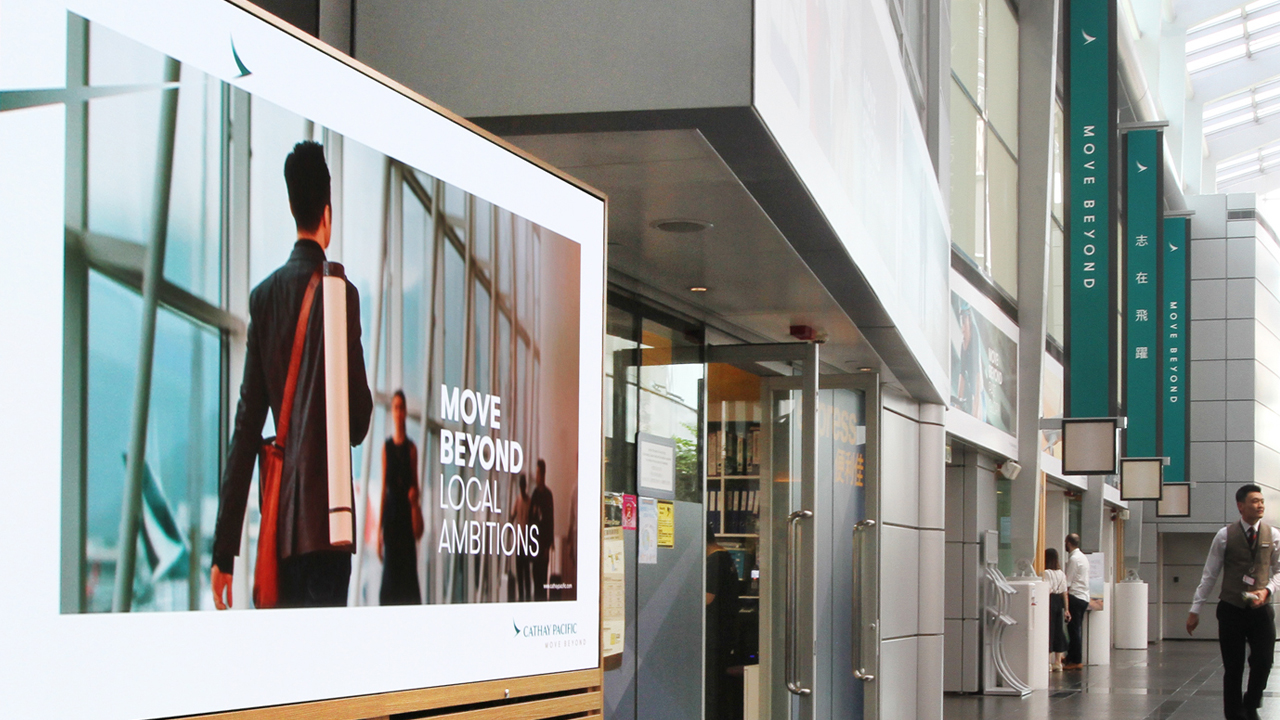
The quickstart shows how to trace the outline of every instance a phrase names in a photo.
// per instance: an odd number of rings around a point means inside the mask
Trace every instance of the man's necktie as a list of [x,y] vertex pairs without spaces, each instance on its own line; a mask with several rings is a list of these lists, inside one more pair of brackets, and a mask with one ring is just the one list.
[[1252,526],[1246,529],[1246,534],[1249,545],[1251,548],[1254,546],[1256,535],[1256,531]]

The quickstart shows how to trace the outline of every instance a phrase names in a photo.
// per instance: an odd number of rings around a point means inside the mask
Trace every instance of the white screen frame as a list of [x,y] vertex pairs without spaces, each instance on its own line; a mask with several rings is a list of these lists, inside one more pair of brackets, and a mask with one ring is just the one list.
[[[61,424],[62,366],[63,219],[65,115],[60,104],[1,114],[0,131],[15,131],[0,146],[0,212],[21,222],[7,223],[0,236],[13,280],[0,288],[0,300],[21,311],[0,316],[0,332],[24,352],[0,354],[0,371],[13,380],[0,384],[0,444],[15,476],[32,480],[10,484],[10,517],[0,525],[0,539],[12,550],[2,562],[8,591],[0,595],[0,646],[6,647],[0,690],[8,716],[33,717],[148,718],[222,711],[593,668],[599,665],[599,574],[599,567],[606,203],[602,196],[551,171],[349,60],[340,60],[230,2],[222,0],[65,0],[4,0],[5,21],[49,29],[56,13],[74,12],[533,221],[581,245],[579,396],[578,600],[552,603],[445,605],[408,607],[89,615],[60,613]],[[576,646],[551,648],[547,641],[513,637],[512,624],[577,623]],[[65,76],[65,33],[26,61],[42,65],[42,78]],[[238,79],[229,38],[253,74]]]

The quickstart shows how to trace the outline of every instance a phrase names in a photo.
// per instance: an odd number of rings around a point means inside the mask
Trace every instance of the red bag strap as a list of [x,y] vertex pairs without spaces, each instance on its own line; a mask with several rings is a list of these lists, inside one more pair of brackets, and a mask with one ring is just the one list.
[[296,327],[289,368],[282,402],[280,418],[276,430],[275,444],[284,448],[290,424],[293,402],[296,391],[297,381],[307,328],[315,291],[321,280],[321,270],[316,270],[311,277],[304,295]]

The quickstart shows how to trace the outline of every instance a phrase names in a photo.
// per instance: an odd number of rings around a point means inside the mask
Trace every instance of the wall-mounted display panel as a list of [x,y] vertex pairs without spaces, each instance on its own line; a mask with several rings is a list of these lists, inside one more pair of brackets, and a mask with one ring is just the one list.
[[[13,551],[1,565],[14,584],[0,599],[4,707],[16,717],[170,717],[594,668],[599,656],[599,554],[605,205],[603,197],[487,136],[428,102],[233,3],[216,0],[109,2],[98,0],[0,0],[0,245],[11,260],[1,299],[16,311],[0,320],[11,350],[0,359],[5,455],[13,459],[12,515],[0,535]],[[253,450],[273,429],[281,394],[277,347],[291,344],[296,311],[284,323],[267,310],[289,264],[318,262],[322,252],[346,268],[354,543],[313,548],[307,536],[315,479],[287,449],[278,530],[283,584],[302,576],[335,581],[320,592],[310,583],[282,609],[255,608],[252,579],[263,529]],[[318,151],[327,178],[326,251],[298,231],[285,158]],[[326,437],[312,412],[296,408],[289,438]],[[299,187],[325,187],[314,164]],[[313,573],[318,555],[339,570]],[[328,360],[301,365],[321,375]],[[75,692],[48,692],[52,679]]]
[[947,428],[949,432],[1009,457],[1016,457],[1018,333],[1017,326],[996,304],[956,272],[951,271],[950,372],[951,378]]

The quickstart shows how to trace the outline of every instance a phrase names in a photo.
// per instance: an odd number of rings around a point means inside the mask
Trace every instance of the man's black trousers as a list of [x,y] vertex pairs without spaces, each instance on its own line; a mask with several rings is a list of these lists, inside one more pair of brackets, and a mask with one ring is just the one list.
[[280,607],[290,608],[307,607],[338,607],[347,606],[352,557],[351,553],[340,551],[309,553],[284,559],[279,564],[279,595]]
[[1068,649],[1065,662],[1069,664],[1081,664],[1083,657],[1083,625],[1089,602],[1069,594],[1068,599],[1068,609],[1071,615],[1071,619],[1068,623]]
[[[1216,615],[1219,627],[1219,643],[1224,666],[1224,715],[1229,720],[1245,717],[1243,710],[1260,708],[1272,663],[1276,634],[1273,608],[1269,603],[1257,608],[1239,608],[1225,602],[1218,602]],[[1250,670],[1247,690],[1242,696],[1241,692],[1245,661],[1246,644],[1249,650],[1249,664]]]

